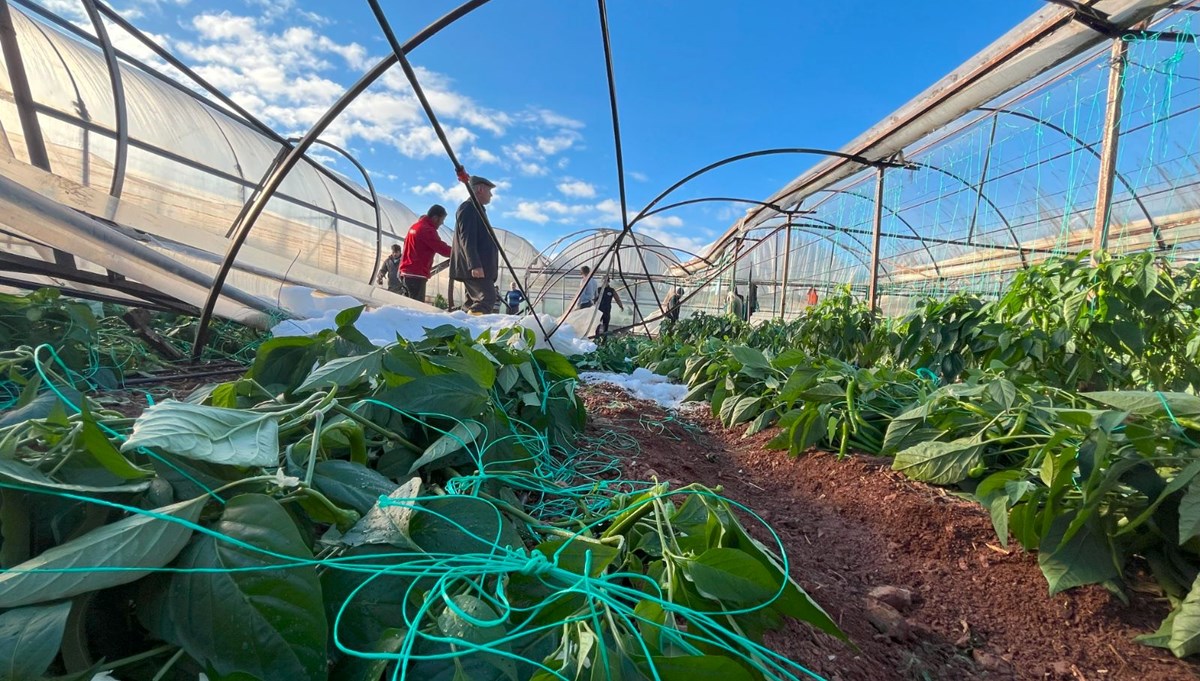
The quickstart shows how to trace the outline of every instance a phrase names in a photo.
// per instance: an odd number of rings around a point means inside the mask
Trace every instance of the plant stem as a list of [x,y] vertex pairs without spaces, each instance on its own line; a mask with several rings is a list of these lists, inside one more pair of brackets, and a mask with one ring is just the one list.
[[184,649],[180,648],[159,670],[154,676],[151,681],[160,681],[173,666],[184,654]]
[[165,644],[141,653],[107,663],[100,667],[100,671],[107,671],[148,659],[159,655],[175,648],[173,644]]
[[402,436],[371,421],[339,403],[335,403],[333,407],[334,411],[351,419],[359,423],[365,427],[373,430],[387,438],[398,442],[402,445],[414,451],[422,451],[422,448],[416,445]]

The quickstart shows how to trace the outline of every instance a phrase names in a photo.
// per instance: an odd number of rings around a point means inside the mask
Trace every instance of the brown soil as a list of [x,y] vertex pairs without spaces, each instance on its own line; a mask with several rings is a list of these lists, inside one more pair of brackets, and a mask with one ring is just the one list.
[[[830,680],[937,679],[1069,679],[1087,681],[1116,679],[1159,680],[1200,678],[1200,665],[1134,642],[1134,636],[1155,630],[1167,611],[1167,604],[1148,589],[1130,590],[1128,606],[1099,587],[1085,587],[1051,597],[1034,555],[999,545],[987,514],[976,504],[953,497],[940,488],[913,482],[890,470],[888,460],[858,455],[839,462],[834,455],[818,451],[796,459],[763,448],[772,431],[743,439],[740,430],[726,431],[705,412],[690,410],[672,416],[651,402],[636,401],[612,385],[589,385],[582,390],[590,419],[587,433],[596,437],[613,429],[637,438],[641,451],[612,451],[625,459],[628,477],[723,486],[724,495],[753,509],[776,529],[788,550],[792,575],[831,615],[859,648],[857,650],[795,621],[769,636],[768,645]],[[883,585],[912,590],[915,602],[904,615],[900,640],[880,633],[867,619],[868,591]],[[759,540],[770,539],[759,525]]]

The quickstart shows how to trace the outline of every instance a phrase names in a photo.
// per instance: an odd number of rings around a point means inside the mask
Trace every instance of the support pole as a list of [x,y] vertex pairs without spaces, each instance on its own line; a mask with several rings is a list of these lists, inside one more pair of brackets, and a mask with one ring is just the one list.
[[1098,253],[1107,249],[1108,243],[1109,224],[1111,219],[1113,190],[1119,141],[1124,89],[1123,79],[1127,57],[1128,44],[1124,39],[1118,38],[1113,41],[1109,74],[1103,136],[1101,143],[1101,154],[1094,222],[1092,249],[1092,261],[1095,262]]
[[788,293],[790,266],[790,258],[792,247],[792,219],[793,215],[789,212],[786,216],[782,284],[782,294],[780,306],[780,320],[786,319],[786,306]]
[[[0,45],[7,68],[14,103],[17,110],[25,145],[32,165],[47,172],[52,171],[41,128],[14,26],[8,0],[0,0]],[[71,254],[54,248],[53,254],[56,264],[66,269],[75,270],[76,266],[74,258]]]
[[871,268],[868,291],[868,301],[870,308],[873,312],[878,310],[878,280],[880,247],[882,228],[884,189],[884,176],[885,168],[881,166],[877,169],[877,179],[875,195],[875,210],[873,226],[871,260]]

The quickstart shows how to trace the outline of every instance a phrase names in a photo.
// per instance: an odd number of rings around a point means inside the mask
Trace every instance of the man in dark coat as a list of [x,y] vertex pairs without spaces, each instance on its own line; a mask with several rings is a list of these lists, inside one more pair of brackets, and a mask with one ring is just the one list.
[[[469,199],[459,206],[456,212],[456,225],[450,260],[450,277],[463,283],[465,291],[464,310],[474,314],[490,314],[498,303],[496,284],[499,270],[499,251],[487,228],[483,216]],[[494,184],[483,177],[471,176],[470,183],[473,191],[481,206],[485,206],[491,201]]]

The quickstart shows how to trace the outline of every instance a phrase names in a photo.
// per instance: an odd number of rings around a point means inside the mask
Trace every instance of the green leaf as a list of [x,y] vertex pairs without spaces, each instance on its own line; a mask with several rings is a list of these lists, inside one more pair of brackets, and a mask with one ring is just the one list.
[[434,441],[424,452],[418,460],[414,462],[409,471],[409,476],[422,468],[427,467],[470,446],[483,433],[484,429],[482,425],[476,421],[471,420],[458,423],[451,430]]
[[1200,652],[1200,576],[1197,576],[1183,602],[1174,613],[1174,620],[1168,646],[1177,657],[1183,658]]
[[578,378],[578,372],[575,368],[565,356],[557,352],[545,348],[533,350],[533,354],[534,358],[539,361],[545,370],[560,379],[571,378]]
[[276,501],[264,495],[248,494],[231,499],[213,530],[217,533],[259,548],[258,552],[205,535],[198,538],[179,556],[178,567],[201,571],[173,574],[168,592],[168,616],[174,627],[166,639],[183,647],[190,656],[225,677],[240,674],[265,681],[323,680],[327,677],[326,646],[327,626],[322,604],[322,588],[313,565],[296,565],[282,555],[309,562],[313,558],[290,516]]
[[[380,658],[366,657],[351,654],[342,656],[331,671],[331,677],[340,681],[378,681],[383,677],[387,667],[393,661],[387,657]],[[382,654],[398,657],[406,638],[406,632],[402,629],[388,628],[381,633],[373,644],[366,646],[365,652]],[[351,645],[350,647],[357,650],[364,648]],[[342,638],[343,644],[347,643]]]
[[363,378],[368,378],[379,373],[382,366],[384,352],[382,349],[362,355],[334,359],[314,369],[294,391],[298,393],[328,387],[345,387],[353,385]]
[[[494,610],[481,600],[471,595],[462,594],[455,596],[451,599],[453,605],[448,605],[438,617],[438,627],[445,636],[467,642],[472,647],[486,647],[496,653],[475,653],[512,681],[517,681],[517,669],[513,659],[497,653],[512,653],[508,642],[503,640],[507,634],[507,629]],[[496,622],[495,626],[481,626],[474,623],[477,622]]]
[[361,514],[365,514],[373,508],[380,496],[386,496],[395,491],[398,485],[375,470],[359,464],[342,460],[329,460],[316,463],[313,481],[314,487],[336,504],[353,509]]
[[465,421],[480,414],[488,400],[488,393],[468,376],[457,374],[441,374],[418,377],[398,387],[386,390],[376,398],[410,414],[431,414]]
[[166,400],[149,408],[136,421],[130,437],[121,447],[122,452],[144,447],[152,447],[181,456],[213,463],[241,466],[272,466],[278,464],[279,455],[278,432],[278,416],[270,413],[262,414],[249,411],[194,405],[172,400]]
[[[149,574],[149,570],[165,566],[179,553],[192,533],[192,529],[179,523],[147,515],[135,515],[101,527],[53,548],[0,574],[0,608],[9,608],[60,599],[132,582]],[[174,517],[194,523],[199,517],[207,497],[201,497],[155,510],[154,514]]]
[[85,408],[80,434],[81,442],[83,446],[101,466],[117,477],[126,480],[133,480],[147,477],[150,473],[134,465],[120,453],[103,432]]
[[488,357],[474,348],[467,346],[460,346],[457,350],[461,355],[440,356],[430,360],[435,364],[450,370],[454,373],[468,376],[478,384],[483,390],[490,390],[496,381],[497,375],[496,367]]
[[685,574],[692,580],[701,596],[723,603],[732,603],[741,606],[765,605],[775,596],[782,593],[782,586],[761,563],[740,550],[729,548],[713,548],[685,563]]
[[1181,545],[1200,533],[1200,482],[1193,480],[1189,485],[1180,502],[1178,512],[1178,524],[1179,544]]
[[763,400],[759,397],[742,397],[736,401],[735,406],[732,408],[728,425],[731,426],[746,422],[755,417],[759,412]]
[[1172,392],[1137,391],[1101,391],[1080,393],[1085,398],[1126,411],[1145,416],[1159,416],[1167,413],[1164,403],[1168,406],[1175,416],[1200,417],[1200,397],[1186,393]]
[[152,482],[148,480],[109,487],[60,483],[46,476],[36,469],[17,461],[0,459],[0,480],[47,489],[51,489],[67,492],[74,492],[90,494],[119,493],[137,493],[147,490]]
[[40,678],[47,670],[58,653],[71,607],[70,600],[49,605],[13,609],[0,615],[0,679],[7,681],[33,681]]
[[733,357],[745,367],[753,369],[769,369],[771,366],[764,354],[759,350],[745,346],[739,345],[737,346],[730,346],[729,350]]
[[618,548],[592,540],[581,535],[570,539],[554,539],[538,544],[536,550],[555,562],[558,567],[582,575],[585,570],[585,565],[590,565],[590,573],[592,577],[599,577],[618,556],[621,552]]
[[354,307],[348,308],[338,313],[335,317],[335,323],[337,327],[343,327],[353,325],[360,317],[366,305],[360,305]]
[[409,524],[414,513],[421,487],[421,478],[412,476],[408,481],[394,490],[387,497],[402,503],[384,505],[376,501],[363,518],[342,537],[342,541],[349,546],[357,546],[365,544],[389,544],[403,548],[416,548],[409,537]]
[[288,392],[308,376],[317,358],[319,345],[316,339],[306,336],[275,337],[263,343],[257,351],[254,363],[246,376],[257,381],[269,390]]
[[956,483],[966,479],[970,470],[981,462],[982,444],[974,437],[945,442],[934,441],[921,443],[898,452],[894,459],[892,469],[901,471],[914,480],[944,485]]
[[1072,511],[1055,517],[1049,529],[1042,538],[1039,550],[1038,562],[1048,583],[1051,595],[1073,587],[1103,582],[1119,576],[1113,550],[1103,530],[1092,520],[1087,521],[1067,542],[1061,542],[1076,513]]

